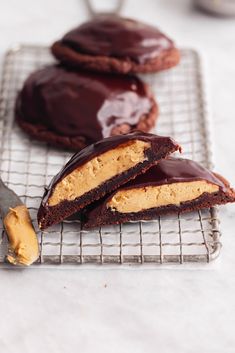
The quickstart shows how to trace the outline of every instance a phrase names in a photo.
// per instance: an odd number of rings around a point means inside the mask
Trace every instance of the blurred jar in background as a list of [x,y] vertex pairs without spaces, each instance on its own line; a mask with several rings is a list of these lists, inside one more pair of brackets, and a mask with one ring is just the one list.
[[201,9],[216,15],[226,16],[230,17],[231,16],[235,16],[235,0],[194,0],[195,5]]

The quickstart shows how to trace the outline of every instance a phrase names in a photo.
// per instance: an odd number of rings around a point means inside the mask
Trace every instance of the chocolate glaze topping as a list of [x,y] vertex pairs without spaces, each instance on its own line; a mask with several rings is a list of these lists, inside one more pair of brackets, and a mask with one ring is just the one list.
[[114,149],[118,146],[136,140],[146,141],[151,143],[151,149],[155,152],[159,151],[160,148],[166,146],[173,152],[180,149],[180,147],[174,140],[169,137],[165,137],[147,133],[137,131],[124,135],[119,135],[107,138],[100,141],[85,148],[79,152],[73,155],[71,159],[68,162],[62,169],[52,180],[50,184],[43,197],[42,205],[46,205],[48,199],[52,193],[57,183],[61,181],[64,177],[83,164],[107,151]]
[[174,48],[174,42],[154,27],[131,19],[118,17],[119,16],[102,16],[94,19],[81,25],[68,33],[62,38],[61,42],[71,48],[82,53],[97,56],[105,56],[126,59],[130,59],[135,62],[142,64],[154,58],[164,51]]
[[225,184],[210,171],[194,161],[187,159],[174,158],[170,157],[169,159],[162,160],[156,165],[151,168],[145,173],[136,177],[135,179],[126,184],[123,188],[135,188],[149,186],[155,186],[180,182],[188,182],[192,181],[203,180],[213,184],[215,184],[225,191],[227,188]]
[[82,72],[74,72],[60,66],[52,65],[37,71],[30,75],[18,97],[16,108],[16,116],[32,124],[46,126],[48,129],[61,135],[70,137],[77,136],[81,136],[91,143],[106,137],[110,136],[113,128],[122,124],[126,123],[134,127],[139,121],[142,116],[149,113],[153,104],[147,89],[144,83],[136,77],[132,76],[105,75],[96,73]]

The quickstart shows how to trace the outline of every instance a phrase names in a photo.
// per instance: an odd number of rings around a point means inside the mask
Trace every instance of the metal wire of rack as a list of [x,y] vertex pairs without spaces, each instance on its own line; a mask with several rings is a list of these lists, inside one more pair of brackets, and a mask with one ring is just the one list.
[[[149,263],[162,263],[209,262],[219,255],[221,247],[220,238],[219,221],[216,208],[185,214],[162,216],[152,221],[131,222],[118,226],[104,227],[90,231],[84,230],[78,220],[68,220],[43,232],[39,231],[37,226],[36,215],[44,187],[70,157],[71,153],[56,149],[46,144],[32,139],[21,131],[14,121],[14,104],[16,95],[29,73],[53,61],[48,48],[37,46],[19,46],[7,52],[3,67],[0,106],[0,131],[1,135],[0,154],[0,168],[1,176],[5,183],[19,195],[29,208],[33,222],[37,232],[41,250],[38,264],[73,264],[94,263],[98,264]],[[211,167],[211,155],[206,108],[204,97],[200,58],[195,50],[185,49],[181,51],[182,59],[179,66],[170,71],[142,76],[151,86],[159,103],[161,111],[156,128],[157,133],[174,137],[183,147],[185,157],[194,159],[207,167]],[[1,223],[0,252],[0,263],[4,263],[7,246],[7,238]]]

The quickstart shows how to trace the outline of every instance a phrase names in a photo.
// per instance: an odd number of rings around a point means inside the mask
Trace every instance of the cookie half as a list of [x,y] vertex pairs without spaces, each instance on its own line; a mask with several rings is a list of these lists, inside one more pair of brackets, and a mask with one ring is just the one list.
[[51,65],[35,72],[30,75],[18,96],[15,111],[16,120],[24,130],[35,138],[57,146],[78,150],[103,138],[129,132],[137,129],[146,132],[154,126],[158,112],[158,107],[148,86],[138,78],[133,76],[125,77],[121,76],[86,72],[79,71],[75,72],[57,65]]
[[134,132],[130,134],[111,137],[100,141],[86,148],[74,155],[71,159],[53,179],[50,185],[46,190],[40,207],[38,213],[38,221],[40,229],[44,229],[63,220],[81,209],[127,182],[139,174],[144,172],[156,162],[173,152],[180,149],[179,145],[169,137],[162,137],[151,134],[139,132]]
[[180,59],[180,52],[174,45],[173,41],[155,27],[128,18],[124,18],[117,16],[98,16],[90,21],[86,22],[69,32],[60,40],[54,43],[51,49],[54,56],[61,62],[69,66],[78,67],[101,72],[113,72],[125,74],[128,73],[140,73],[155,72],[171,68],[179,63]]
[[235,192],[224,178],[210,171],[193,161],[186,159],[170,158],[166,160],[162,160],[156,165],[152,167],[145,173],[138,176],[125,185],[118,188],[115,192],[94,204],[86,213],[83,227],[88,228],[105,225],[123,223],[128,221],[147,220],[153,219],[162,214],[183,212],[187,212],[204,208],[208,208],[218,204],[224,204],[230,202],[235,202]]

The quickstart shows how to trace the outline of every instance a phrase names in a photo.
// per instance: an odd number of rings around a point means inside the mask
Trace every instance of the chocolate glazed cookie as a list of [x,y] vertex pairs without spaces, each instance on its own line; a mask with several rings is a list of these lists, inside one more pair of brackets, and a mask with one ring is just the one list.
[[208,208],[220,204],[225,204],[229,202],[235,202],[235,191],[223,177],[208,170],[192,160],[175,158],[170,158],[161,161],[156,165],[147,170],[146,173],[139,175],[135,179],[124,185],[119,187],[116,191],[93,204],[85,213],[85,217],[83,227],[88,228],[105,225],[123,223],[128,221],[149,220],[153,219],[162,214],[184,212],[188,212],[204,208]]
[[158,112],[158,107],[148,86],[135,76],[124,76],[85,72],[79,71],[75,72],[58,65],[51,65],[35,72],[30,75],[18,96],[15,111],[16,119],[21,127],[34,138],[48,142],[53,145],[79,150],[92,143],[106,137],[130,132],[137,129],[146,132],[154,126]]
[[69,32],[60,40],[54,43],[51,49],[54,56],[60,61],[69,66],[75,66],[101,72],[138,73],[155,72],[171,68],[179,63],[180,57],[179,51],[174,45],[173,41],[155,27],[130,19],[110,15],[108,16],[99,16],[81,25]]

